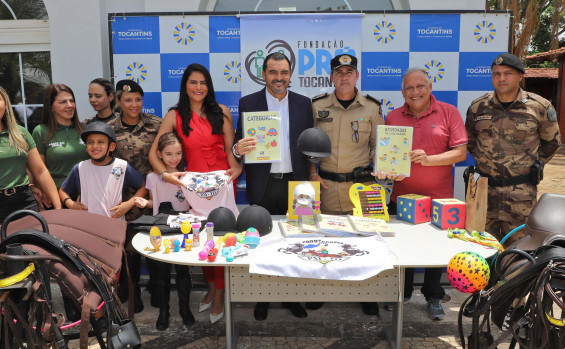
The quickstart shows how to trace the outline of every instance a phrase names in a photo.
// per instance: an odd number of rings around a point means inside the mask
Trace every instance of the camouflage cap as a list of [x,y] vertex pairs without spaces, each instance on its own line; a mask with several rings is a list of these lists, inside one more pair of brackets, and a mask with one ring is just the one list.
[[121,91],[133,93],[138,92],[143,96],[144,92],[142,88],[139,84],[132,80],[126,79],[122,80],[120,80],[116,85],[116,92],[120,92]]
[[330,63],[332,71],[342,66],[350,66],[354,68],[355,69],[357,69],[357,58],[348,54],[342,54],[333,58]]
[[507,53],[503,53],[496,57],[494,61],[492,62],[491,67],[491,68],[495,65],[501,65],[508,66],[517,70],[523,74],[525,73],[525,69],[520,59],[516,56],[512,54]]

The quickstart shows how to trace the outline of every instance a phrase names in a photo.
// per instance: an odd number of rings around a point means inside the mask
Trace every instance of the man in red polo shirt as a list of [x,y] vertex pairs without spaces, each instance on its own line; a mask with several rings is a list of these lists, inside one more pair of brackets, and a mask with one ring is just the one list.
[[[410,177],[386,174],[381,171],[377,174],[379,179],[392,178],[396,180],[391,196],[390,207],[391,213],[396,213],[396,202],[397,196],[405,194],[417,194],[429,196],[433,199],[448,198],[453,198],[453,164],[465,160],[467,152],[467,137],[462,117],[455,106],[436,100],[432,94],[432,84],[425,70],[418,68],[409,68],[405,73],[402,79],[402,93],[405,100],[405,104],[389,113],[385,121],[386,125],[399,126],[413,126],[413,149],[410,153],[411,164]],[[441,300],[446,293],[440,284],[442,268],[426,268],[423,285],[421,290],[427,300],[428,314],[432,320],[442,320],[445,315],[441,305]],[[414,268],[406,268],[404,297],[409,300],[413,291]]]

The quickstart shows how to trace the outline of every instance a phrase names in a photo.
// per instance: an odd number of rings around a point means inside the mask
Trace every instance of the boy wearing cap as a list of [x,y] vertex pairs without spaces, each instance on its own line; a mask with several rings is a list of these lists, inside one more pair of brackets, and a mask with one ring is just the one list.
[[[81,137],[86,145],[86,150],[91,159],[82,161],[73,168],[59,190],[59,195],[66,208],[82,210],[114,218],[125,219],[123,215],[134,206],[134,198],[122,203],[122,190],[125,185],[137,190],[135,196],[143,196],[147,194],[143,177],[124,160],[112,157],[111,153],[116,147],[116,137],[112,128],[103,122],[95,122],[87,126]],[[72,201],[71,196],[80,196],[80,201]]]
[[[476,161],[476,171],[489,179],[488,205],[486,230],[500,240],[511,230],[524,223],[537,200],[537,185],[541,179],[544,163],[548,162],[560,148],[561,138],[555,110],[549,101],[536,94],[522,90],[520,84],[524,77],[525,69],[518,57],[507,53],[497,56],[491,66],[492,81],[494,92],[486,94],[472,102],[467,112],[466,127],[468,138],[468,149]],[[524,230],[512,235],[506,242],[506,247],[525,235]]]

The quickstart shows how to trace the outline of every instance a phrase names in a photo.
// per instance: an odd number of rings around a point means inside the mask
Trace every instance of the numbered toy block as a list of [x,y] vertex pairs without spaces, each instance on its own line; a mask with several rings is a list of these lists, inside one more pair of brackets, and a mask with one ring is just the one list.
[[434,199],[432,202],[432,214],[431,223],[442,229],[455,228],[465,228],[466,208],[466,204],[458,199]]
[[431,197],[414,194],[398,195],[397,202],[397,219],[415,224],[429,222],[431,218]]

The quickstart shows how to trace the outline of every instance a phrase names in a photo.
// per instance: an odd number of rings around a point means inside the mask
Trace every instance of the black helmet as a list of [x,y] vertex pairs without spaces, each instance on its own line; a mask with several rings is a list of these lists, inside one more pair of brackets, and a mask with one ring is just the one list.
[[272,218],[268,211],[264,208],[260,206],[255,205],[251,205],[242,210],[239,215],[237,220],[236,231],[241,232],[246,231],[248,228],[253,227],[259,232],[260,236],[264,236],[268,234],[272,231],[273,225]]
[[236,232],[236,218],[233,212],[229,209],[225,207],[221,206],[216,208],[210,212],[207,218],[207,222],[211,222],[214,223],[214,236],[221,236],[231,232],[234,233]]
[[297,145],[299,151],[308,157],[311,162],[317,163],[323,158],[330,157],[332,147],[330,138],[326,132],[318,128],[308,128],[302,132],[298,138]]
[[86,140],[89,134],[104,134],[109,138],[111,142],[117,143],[116,136],[113,128],[107,124],[103,122],[98,121],[89,124],[81,135],[81,139],[86,143]]

